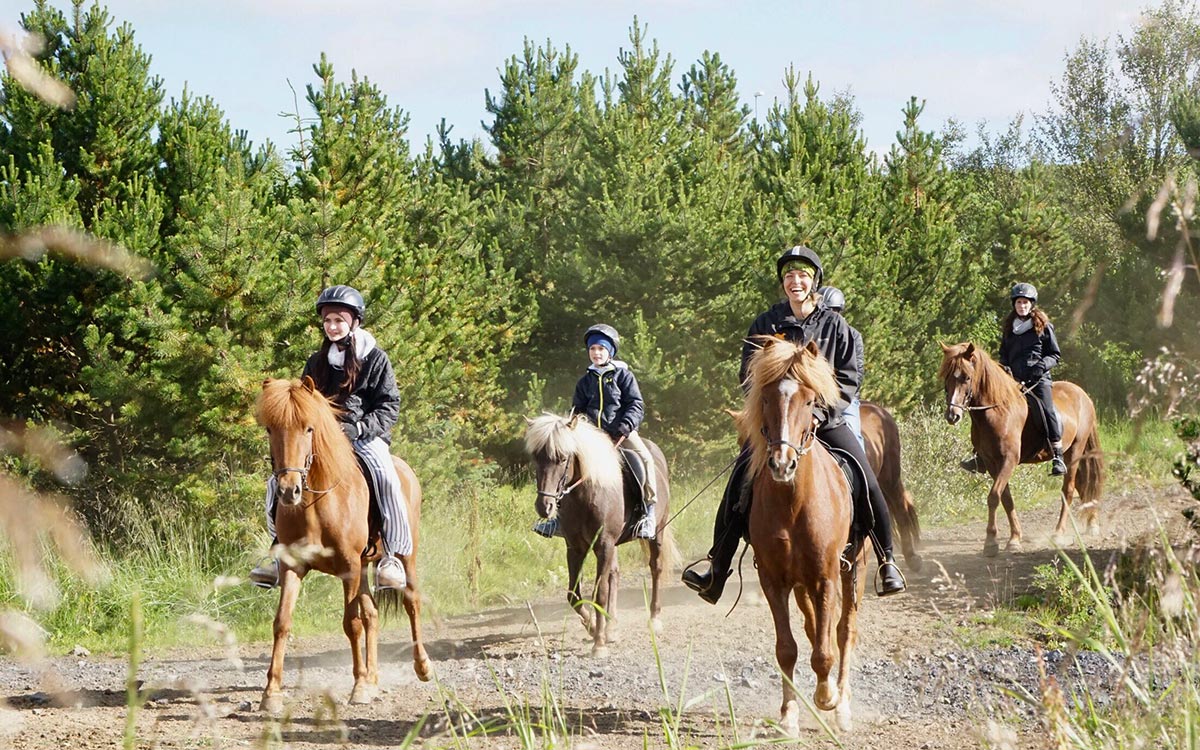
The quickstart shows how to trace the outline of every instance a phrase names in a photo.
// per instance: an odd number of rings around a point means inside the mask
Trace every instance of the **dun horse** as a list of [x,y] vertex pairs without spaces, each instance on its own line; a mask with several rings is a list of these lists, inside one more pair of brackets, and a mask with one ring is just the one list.
[[[835,710],[839,726],[849,730],[851,721],[850,665],[857,634],[857,615],[867,577],[858,573],[865,562],[861,551],[850,571],[842,569],[841,556],[850,534],[852,515],[850,488],[833,457],[815,437],[812,416],[813,405],[837,403],[839,390],[831,367],[813,342],[806,347],[770,337],[755,337],[763,346],[751,358],[744,409],[735,415],[740,440],[751,445],[751,470],[754,477],[749,532],[760,583],[772,613],[776,635],[776,658],[782,673],[781,723],[785,731],[796,736],[799,726],[799,708],[794,686],[794,671],[799,650],[790,625],[789,598],[794,597],[804,617],[804,628],[812,647],[810,664],[817,681],[812,701],[821,710]],[[839,662],[836,684],[829,679],[835,661]]]
[[[305,575],[313,569],[342,579],[344,596],[343,627],[351,646],[354,680],[350,703],[370,703],[378,680],[378,611],[366,580],[369,563],[379,560],[377,531],[369,522],[369,488],[351,446],[339,428],[333,407],[307,376],[302,381],[266,379],[257,403],[257,420],[268,432],[272,467],[277,484],[276,527],[279,543],[298,549],[321,549],[317,554],[280,561],[281,593],[274,624],[274,646],[261,708],[272,713],[282,710],[282,670],[293,610]],[[401,594],[412,626],[414,671],[421,680],[430,680],[430,665],[420,634],[420,602],[415,565],[422,494],[414,473],[403,460],[393,457],[407,504],[413,540],[413,553],[404,561],[408,587]],[[399,592],[385,590],[378,595],[385,611],[396,604]]]
[[863,401],[860,407],[861,428],[867,457],[871,467],[876,475],[898,532],[906,564],[918,572],[924,564],[919,552],[921,544],[919,518],[910,496],[903,483],[901,475],[901,447],[898,427],[891,413],[883,407],[871,402]]
[[[616,546],[631,540],[631,522],[642,501],[637,487],[625,487],[619,454],[608,435],[577,415],[568,419],[548,414],[529,421],[525,438],[526,448],[536,462],[537,512],[543,519],[557,514],[566,545],[568,564],[568,599],[593,639],[593,657],[608,656],[608,643],[617,641],[608,627],[615,616],[620,575]],[[657,633],[661,631],[661,590],[664,572],[674,567],[678,557],[670,527],[666,525],[670,513],[668,471],[662,452],[653,442],[642,437],[654,459],[657,482],[657,537],[647,542],[651,578],[651,623]],[[583,601],[580,594],[580,580],[583,563],[590,549],[595,554],[597,568],[592,607]]]
[[[988,497],[988,517],[984,554],[992,556],[998,553],[996,507],[1003,503],[1010,527],[1009,551],[1020,551],[1022,542],[1021,527],[1015,511],[1009,480],[1017,464],[1045,462],[1052,457],[1040,416],[1036,413],[1030,419],[1027,401],[1019,384],[984,351],[969,342],[949,346],[943,345],[943,360],[938,374],[944,384],[947,402],[946,419],[952,425],[960,421],[965,411],[971,416],[971,440],[980,463],[994,479]],[[1066,532],[1072,496],[1078,494],[1089,531],[1097,529],[1097,506],[1103,485],[1103,464],[1097,429],[1097,418],[1093,402],[1080,387],[1070,382],[1056,381],[1053,385],[1053,398],[1062,422],[1064,455],[1067,471],[1063,478],[1060,515],[1054,532],[1056,539],[1062,539]]]

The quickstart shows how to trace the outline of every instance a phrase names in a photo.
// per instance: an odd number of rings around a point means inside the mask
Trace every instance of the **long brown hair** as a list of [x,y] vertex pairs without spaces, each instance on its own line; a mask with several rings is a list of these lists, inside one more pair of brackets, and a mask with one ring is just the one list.
[[[1032,319],[1034,329],[1038,336],[1043,333],[1049,321],[1048,316],[1038,307],[1034,306],[1031,310],[1030,315]],[[1014,308],[1005,319],[1002,325],[1002,340],[1005,340],[1012,335],[1012,327],[1013,323],[1018,317]]]
[[338,370],[328,363],[329,349],[337,344],[326,337],[323,341],[311,373],[319,390],[339,404],[344,402],[354,390],[361,370],[361,364],[356,351],[357,342],[354,333],[357,327],[348,334],[349,343],[345,351],[344,369],[345,377],[340,383],[336,382]]

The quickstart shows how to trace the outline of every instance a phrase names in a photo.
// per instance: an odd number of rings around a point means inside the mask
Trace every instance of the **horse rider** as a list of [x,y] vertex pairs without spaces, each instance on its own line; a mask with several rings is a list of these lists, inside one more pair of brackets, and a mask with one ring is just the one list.
[[[349,286],[339,285],[324,289],[317,298],[315,306],[324,334],[321,347],[306,360],[302,375],[312,377],[318,389],[339,407],[341,428],[367,471],[367,477],[375,491],[382,520],[383,555],[376,568],[376,589],[403,589],[407,581],[401,558],[411,554],[413,545],[406,503],[390,452],[390,435],[397,421],[400,404],[399,392],[391,362],[372,334],[361,326],[366,307],[364,299],[359,291]],[[250,574],[251,583],[264,588],[276,587],[279,583],[278,560],[273,559],[254,568]],[[276,545],[274,494],[275,479],[269,479],[266,500],[267,527]]]
[[[865,443],[862,435],[860,411],[860,399],[857,391],[850,404],[842,413],[843,418],[852,431],[865,452]],[[845,298],[844,294],[840,289],[830,286],[823,286],[817,292],[826,307],[844,317]],[[862,335],[854,326],[848,325],[854,348],[854,356],[859,376],[860,389],[865,375],[865,350]]]
[[[586,330],[584,340],[590,364],[575,386],[573,398],[573,412],[584,415],[597,427],[606,432],[618,447],[626,446],[638,454],[645,467],[645,514],[638,521],[633,533],[634,538],[654,539],[656,531],[656,476],[653,456],[636,431],[644,419],[645,405],[636,378],[625,362],[616,359],[620,338],[616,329],[606,324],[596,324]],[[559,533],[558,518],[554,517],[534,524],[534,531],[549,538]]]
[[[891,519],[883,494],[862,448],[844,420],[842,412],[858,394],[860,372],[848,322],[818,300],[815,291],[821,284],[823,269],[818,254],[805,246],[795,246],[785,251],[776,261],[777,276],[786,299],[765,311],[751,325],[743,344],[740,377],[744,390],[749,361],[757,347],[751,337],[776,334],[802,346],[814,341],[832,366],[841,389],[841,408],[829,410],[814,406],[817,437],[828,446],[844,451],[855,459],[865,475],[874,522],[870,534],[879,564],[880,596],[902,593],[907,586],[893,556]],[[714,543],[707,558],[710,567],[704,574],[696,571],[697,562],[683,572],[683,581],[706,601],[716,604],[732,571],[732,562],[748,524],[748,502],[743,502],[743,493],[749,495],[749,447],[743,445],[727,484],[715,522]]]
[[[1045,418],[1046,436],[1052,451],[1050,476],[1061,476],[1067,472],[1063,457],[1062,424],[1053,400],[1053,385],[1049,371],[1060,362],[1061,353],[1054,331],[1054,327],[1043,310],[1037,306],[1038,294],[1036,287],[1028,283],[1017,283],[1010,290],[1011,310],[1001,326],[1002,335],[998,361],[1024,388],[1038,403]],[[960,464],[969,471],[984,471],[976,456],[971,456]]]

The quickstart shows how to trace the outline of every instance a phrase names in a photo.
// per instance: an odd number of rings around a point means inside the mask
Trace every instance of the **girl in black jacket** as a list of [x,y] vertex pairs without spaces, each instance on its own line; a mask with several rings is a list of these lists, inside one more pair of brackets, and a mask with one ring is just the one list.
[[1050,370],[1059,363],[1061,354],[1052,324],[1045,313],[1036,306],[1038,295],[1036,288],[1029,283],[1018,283],[1012,289],[1010,295],[1013,309],[1002,324],[1002,336],[999,355],[999,363],[1009,370],[1015,379],[1022,383],[1040,404],[1045,418],[1047,436],[1052,448],[1051,476],[1061,476],[1067,472],[1063,457],[1061,420],[1054,405]]
[[[362,295],[353,287],[338,285],[323,290],[315,303],[325,336],[320,349],[308,358],[302,374],[312,377],[319,390],[343,410],[340,419],[343,431],[363,464],[378,500],[382,519],[382,542],[385,553],[376,568],[376,587],[382,589],[401,589],[407,584],[401,558],[412,553],[412,538],[405,500],[390,452],[390,434],[398,419],[400,399],[393,368],[388,357],[370,333],[361,326],[365,305]],[[249,577],[254,584],[266,588],[278,586],[278,563],[274,560],[253,569]],[[268,531],[275,537],[274,506],[274,476],[268,482],[266,509]]]

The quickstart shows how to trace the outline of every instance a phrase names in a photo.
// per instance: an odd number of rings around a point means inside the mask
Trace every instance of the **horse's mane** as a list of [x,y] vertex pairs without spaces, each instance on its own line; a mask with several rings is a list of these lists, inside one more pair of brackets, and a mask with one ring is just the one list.
[[620,492],[623,482],[619,456],[615,446],[607,434],[583,418],[575,419],[573,428],[569,419],[548,413],[531,420],[526,430],[525,443],[527,451],[534,456],[543,457],[552,461],[562,461],[574,456],[578,461],[585,483],[596,489],[613,490]]
[[818,403],[827,407],[837,404],[840,399],[840,388],[835,377],[832,365],[822,356],[792,342],[762,335],[754,340],[762,347],[752,355],[748,366],[747,387],[743,409],[733,415],[741,442],[750,444],[752,454],[752,471],[757,473],[765,467],[768,456],[767,438],[762,434],[764,390],[786,378],[795,380],[814,392]]
[[272,379],[265,381],[257,401],[256,420],[268,430],[293,431],[313,426],[313,462],[310,468],[310,485],[321,488],[330,486],[341,477],[351,476],[360,471],[352,447],[343,434],[338,423],[335,408],[327,398],[317,390],[310,390],[299,380]]
[[944,383],[961,365],[971,380],[974,398],[982,404],[1008,405],[1021,399],[1021,387],[985,350],[971,342],[965,342],[944,348],[944,357],[939,370],[939,379]]

